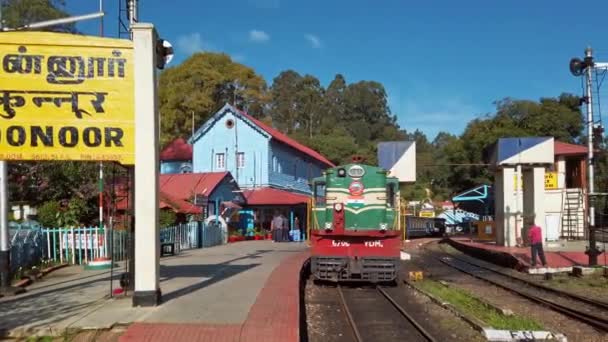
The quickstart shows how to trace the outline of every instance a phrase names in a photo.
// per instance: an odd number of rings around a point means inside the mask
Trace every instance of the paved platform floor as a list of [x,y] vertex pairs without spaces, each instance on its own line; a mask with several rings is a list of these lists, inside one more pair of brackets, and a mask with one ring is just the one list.
[[[498,246],[492,242],[482,242],[470,241],[469,239],[451,238],[456,243],[470,248],[493,253],[499,253],[505,256],[510,257],[515,261],[515,268],[526,271],[529,271],[531,267],[531,251],[530,247],[508,247]],[[570,269],[574,266],[588,266],[588,256],[582,251],[572,248],[567,248],[563,251],[557,247],[545,248],[545,255],[547,263],[547,268],[557,271],[565,271]],[[599,264],[603,265],[605,252],[598,257]],[[537,257],[537,265],[540,266],[540,261]]]
[[[161,286],[163,305],[151,308],[133,308],[129,297],[109,298],[110,288],[110,271],[84,271],[79,267],[68,267],[51,274],[44,281],[31,285],[26,294],[13,298],[0,298],[0,330],[8,331],[13,336],[56,333],[68,328],[109,328],[114,325],[138,322],[231,324],[244,324],[253,304],[275,267],[288,257],[302,254],[308,247],[303,243],[273,243],[269,241],[245,241],[216,247],[184,251],[180,255],[161,259]],[[113,282],[118,285],[118,274]]]

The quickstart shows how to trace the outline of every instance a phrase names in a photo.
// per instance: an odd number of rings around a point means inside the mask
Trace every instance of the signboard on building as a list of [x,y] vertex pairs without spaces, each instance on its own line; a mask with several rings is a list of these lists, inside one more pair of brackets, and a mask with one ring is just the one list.
[[545,172],[545,188],[546,190],[551,189],[557,189],[558,187],[557,172]]
[[421,210],[419,213],[419,215],[420,217],[431,218],[435,217],[435,211],[433,210]]
[[[544,179],[544,184],[545,190],[556,189],[558,188],[557,173],[558,172],[545,172]],[[523,189],[524,185],[523,184],[523,177],[520,178],[518,183],[517,175],[514,175],[514,186],[515,190],[518,190]],[[518,184],[519,182],[519,186],[518,188]]]
[[69,34],[41,32],[3,32],[0,37],[0,160],[111,160],[126,164],[134,164],[134,142],[135,136],[134,113],[134,93],[133,46],[131,41]]

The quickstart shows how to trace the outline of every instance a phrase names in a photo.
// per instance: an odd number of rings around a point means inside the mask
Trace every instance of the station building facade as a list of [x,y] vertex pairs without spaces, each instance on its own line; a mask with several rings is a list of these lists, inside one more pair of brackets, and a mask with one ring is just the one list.
[[[275,129],[233,106],[226,104],[200,127],[187,142],[180,138],[166,146],[161,153],[161,174],[193,173],[200,174],[228,173],[238,187],[235,191],[241,194],[242,201],[236,225],[245,232],[251,228],[270,229],[270,223],[275,213],[280,213],[288,220],[290,227],[304,230],[307,219],[307,207],[312,191],[309,182],[312,178],[320,176],[324,169],[335,165],[319,153],[301,144]],[[210,208],[209,214],[215,212]]]

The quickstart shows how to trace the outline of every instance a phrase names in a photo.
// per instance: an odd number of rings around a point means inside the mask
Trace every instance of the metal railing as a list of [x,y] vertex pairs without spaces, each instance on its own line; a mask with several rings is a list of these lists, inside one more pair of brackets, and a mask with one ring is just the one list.
[[110,257],[115,261],[121,261],[126,259],[127,244],[129,235],[127,231],[121,230],[112,230],[96,227],[72,227],[68,228],[46,228],[41,230],[45,237],[46,249],[46,253],[45,257],[56,262],[75,264],[85,264],[92,259]]
[[204,248],[222,244],[225,240],[225,233],[221,226],[213,223],[214,222],[207,224],[197,221],[190,222],[160,229],[160,239],[161,243],[174,243],[177,254],[179,251],[197,248]]
[[[39,264],[44,260],[50,260],[56,263],[65,263],[79,265],[85,264],[89,261],[98,258],[108,257],[115,261],[122,261],[127,259],[127,253],[130,234],[124,230],[114,230],[97,227],[41,228],[39,224],[30,222],[21,224],[12,221],[9,225],[11,248],[11,273],[21,268],[28,268]],[[161,243],[175,243],[176,254],[184,250],[209,247],[223,244],[226,240],[226,233],[220,226],[213,223],[205,224],[201,222],[196,221],[163,228],[159,232]]]
[[13,273],[20,268],[27,268],[39,264],[43,257],[46,251],[45,243],[45,239],[42,233],[39,225],[35,222],[18,223],[14,222],[9,222],[10,256],[11,264],[10,262],[11,273]]

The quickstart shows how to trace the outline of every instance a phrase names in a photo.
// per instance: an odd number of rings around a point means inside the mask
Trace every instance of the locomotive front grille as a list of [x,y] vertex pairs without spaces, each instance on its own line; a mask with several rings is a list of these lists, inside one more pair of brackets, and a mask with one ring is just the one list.
[[311,270],[316,279],[335,282],[340,281],[356,281],[379,282],[386,282],[395,280],[397,277],[399,261],[395,258],[387,258],[367,257],[356,259],[352,259],[345,257],[323,257],[317,256],[312,258],[311,266]]

